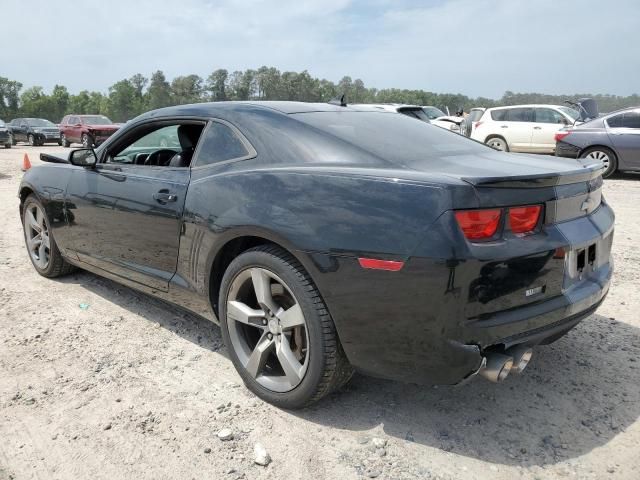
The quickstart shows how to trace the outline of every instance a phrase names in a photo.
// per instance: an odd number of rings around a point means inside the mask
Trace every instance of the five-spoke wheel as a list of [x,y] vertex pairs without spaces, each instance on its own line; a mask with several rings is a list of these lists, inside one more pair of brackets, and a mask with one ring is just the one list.
[[246,251],[235,258],[227,268],[222,280],[219,299],[219,311],[223,337],[235,366],[248,388],[266,401],[285,408],[301,408],[317,400],[346,383],[352,374],[352,370],[340,345],[333,322],[316,287],[303,267],[288,253],[275,245],[263,245]]

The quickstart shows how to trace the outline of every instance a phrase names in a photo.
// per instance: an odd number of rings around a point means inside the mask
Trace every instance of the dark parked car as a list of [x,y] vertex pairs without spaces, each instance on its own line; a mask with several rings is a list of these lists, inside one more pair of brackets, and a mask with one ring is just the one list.
[[37,118],[18,118],[13,120],[7,125],[11,136],[11,142],[14,146],[18,142],[27,142],[32,146],[38,146],[47,143],[56,143],[61,146],[60,133],[57,126],[49,120]]
[[97,146],[102,143],[120,128],[120,126],[112,123],[110,119],[103,115],[66,115],[62,120],[59,126],[61,137],[62,146],[69,147],[71,143],[81,143],[85,148]]
[[[265,400],[286,408],[303,407],[347,383],[354,369],[370,375],[416,383],[456,384],[479,374],[496,382],[525,368],[535,345],[553,342],[598,308],[608,291],[613,265],[609,262],[615,215],[601,194],[601,169],[575,160],[507,154],[404,115],[343,106],[289,102],[222,102],[165,108],[135,118],[99,148],[72,151],[68,160],[45,158],[53,162],[27,170],[20,186],[20,210],[29,257],[39,274],[53,278],[80,267],[177,304],[219,324],[230,357],[247,387]],[[159,130],[174,131],[181,147],[161,147]]]
[[0,120],[0,145],[4,145],[4,148],[11,148],[12,144],[10,133],[7,126],[4,122],[5,121]]
[[579,125],[560,130],[555,136],[556,142],[555,152],[557,156],[574,158],[581,158],[601,162],[604,166],[604,178],[608,177],[618,170],[627,171],[640,171],[640,108],[637,107],[614,112]]

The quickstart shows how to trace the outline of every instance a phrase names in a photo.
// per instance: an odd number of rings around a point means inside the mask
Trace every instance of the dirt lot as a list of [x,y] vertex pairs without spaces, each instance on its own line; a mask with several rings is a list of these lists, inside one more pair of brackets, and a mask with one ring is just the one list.
[[[463,479],[640,478],[640,318],[640,256],[637,242],[640,237],[640,176],[626,175],[605,182],[605,195],[618,214],[614,253],[617,268],[611,293],[599,311],[554,345],[538,348],[526,374],[496,386],[480,379],[460,388],[413,386],[356,376],[344,391],[303,412],[286,412],[269,406],[247,392],[228,359],[216,325],[92,274],[80,273],[55,281],[37,276],[24,249],[16,195],[23,153],[28,152],[35,166],[38,151],[59,152],[59,147],[19,147],[0,152],[0,479],[174,479],[207,478],[223,479],[422,478]],[[273,460],[267,467],[254,464],[254,444],[262,443]],[[216,435],[223,428],[232,429],[233,440],[222,441]]]

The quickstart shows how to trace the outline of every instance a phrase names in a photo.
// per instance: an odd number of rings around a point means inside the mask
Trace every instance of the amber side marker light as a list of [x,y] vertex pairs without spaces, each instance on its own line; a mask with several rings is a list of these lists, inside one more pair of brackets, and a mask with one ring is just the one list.
[[399,271],[404,266],[404,262],[400,261],[382,260],[378,259],[366,258],[358,258],[358,261],[361,267],[367,269],[372,269],[390,271]]

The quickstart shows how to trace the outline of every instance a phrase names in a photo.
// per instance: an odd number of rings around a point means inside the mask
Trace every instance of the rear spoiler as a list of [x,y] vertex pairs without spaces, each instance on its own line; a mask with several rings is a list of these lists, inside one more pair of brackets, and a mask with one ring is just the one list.
[[536,188],[585,182],[589,182],[601,176],[602,174],[602,162],[584,164],[582,169],[568,172],[504,177],[462,177],[463,180],[477,187],[512,188]]
[[45,162],[52,163],[68,163],[70,162],[66,159],[62,158],[52,155],[44,153],[40,153],[40,160]]

